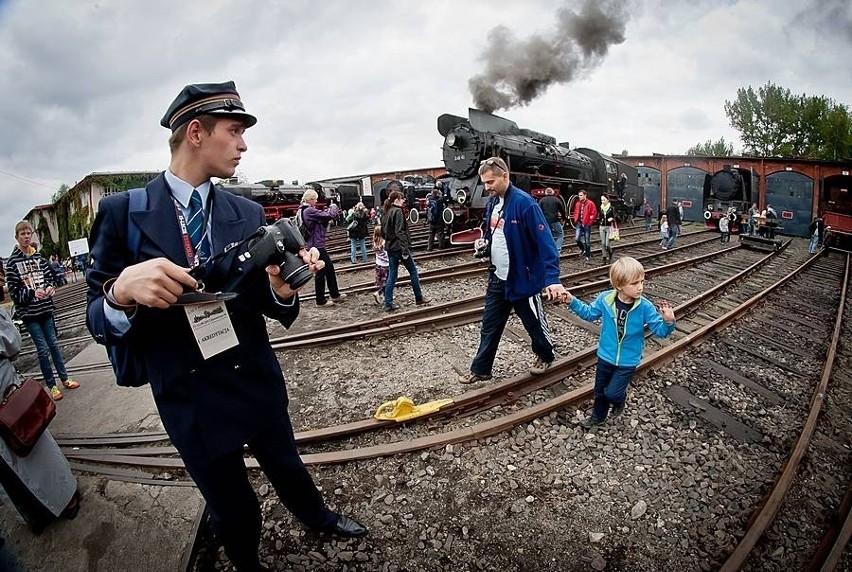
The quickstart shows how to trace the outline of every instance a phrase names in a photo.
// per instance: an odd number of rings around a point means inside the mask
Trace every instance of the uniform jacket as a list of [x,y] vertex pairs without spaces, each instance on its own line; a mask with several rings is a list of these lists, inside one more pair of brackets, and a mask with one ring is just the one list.
[[[581,224],[585,226],[592,226],[596,220],[598,214],[597,212],[597,208],[593,201],[587,198],[586,201],[576,201],[574,208],[573,219],[576,224]],[[583,213],[582,220],[580,216],[582,208]]]
[[[258,271],[255,279],[248,281],[238,297],[225,303],[240,345],[203,361],[183,307],[174,307],[164,310],[140,306],[132,318],[130,330],[118,335],[104,316],[103,283],[131,264],[162,256],[184,267],[187,262],[173,202],[163,174],[147,184],[147,210],[130,213],[142,232],[138,255],[129,252],[127,244],[128,193],[122,193],[102,198],[89,239],[94,264],[87,273],[88,290],[87,325],[95,340],[100,344],[132,343],[146,365],[153,394],[165,427],[174,443],[182,452],[216,455],[237,450],[286,412],[287,398],[279,362],[269,342],[264,315],[290,326],[298,314],[298,299],[288,308],[277,303],[264,272]],[[212,251],[215,256],[228,246],[241,241],[265,224],[263,209],[256,203],[213,187],[210,194]]]
[[52,298],[36,299],[36,289],[55,285],[54,273],[50,266],[48,261],[37,252],[27,254],[21,251],[16,245],[6,262],[6,280],[10,295],[15,305],[16,315],[25,322],[49,315],[55,310]]
[[[510,184],[505,193],[502,216],[504,221],[503,232],[506,240],[510,261],[505,293],[507,300],[518,300],[539,294],[544,287],[560,283],[560,271],[557,251],[549,226],[536,200],[529,194]],[[491,238],[490,222],[493,209],[498,201],[497,197],[492,197],[487,204],[484,222],[484,238],[490,242]]]
[[644,344],[644,329],[646,324],[654,336],[662,338],[669,336],[675,328],[675,324],[667,324],[652,303],[644,297],[636,299],[626,318],[623,338],[619,339],[616,317],[616,308],[615,299],[618,292],[614,289],[600,293],[591,304],[587,304],[575,297],[570,304],[571,310],[581,318],[590,322],[601,319],[601,332],[597,354],[599,358],[616,366],[629,367],[637,366],[641,361]]

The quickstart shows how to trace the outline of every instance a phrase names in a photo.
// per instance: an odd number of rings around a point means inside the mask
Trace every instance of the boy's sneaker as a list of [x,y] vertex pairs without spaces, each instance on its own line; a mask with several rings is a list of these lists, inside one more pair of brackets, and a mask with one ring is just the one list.
[[622,404],[613,405],[611,410],[610,417],[615,418],[616,418],[622,414],[625,408],[625,403],[620,403]]
[[551,366],[553,362],[544,362],[541,358],[537,358],[533,365],[529,369],[530,374],[534,375],[538,375],[543,373],[548,370]]
[[471,372],[467,374],[460,377],[458,381],[462,384],[469,384],[478,382],[491,380],[492,376],[489,374],[479,374]]
[[80,387],[79,383],[69,378],[68,380],[62,381],[62,385],[66,388],[71,389],[75,389]]
[[595,426],[602,425],[604,422],[596,419],[591,416],[579,422],[581,426],[587,429],[589,429]]
[[61,391],[58,387],[54,386],[49,389],[49,392],[51,397],[54,401],[58,401],[62,399],[63,395]]

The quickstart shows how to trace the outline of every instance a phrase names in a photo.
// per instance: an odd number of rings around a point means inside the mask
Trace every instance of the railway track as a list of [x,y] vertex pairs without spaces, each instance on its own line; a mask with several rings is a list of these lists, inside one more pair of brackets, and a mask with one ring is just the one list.
[[[802,392],[801,387],[818,387],[818,381],[844,375],[822,372],[819,356],[828,353],[836,322],[830,312],[840,304],[839,295],[847,289],[840,280],[836,252],[813,260],[788,277],[784,269],[791,266],[791,257],[786,250],[771,256],[732,250],[691,262],[692,271],[677,263],[667,272],[645,262],[649,272],[646,291],[650,297],[673,300],[677,305],[678,331],[672,343],[648,344],[639,386],[652,385],[674,405],[687,428],[741,443],[743,447],[779,454],[801,437],[782,428],[804,426],[803,413],[811,392]],[[543,377],[518,376],[456,397],[457,406],[436,416],[389,430],[386,423],[361,420],[299,433],[310,464],[343,463],[418,450],[435,450],[458,443],[484,443],[491,437],[514,432],[525,424],[560,411],[570,410],[589,398],[591,388],[587,381],[594,362],[593,351],[564,357]],[[113,472],[112,478],[135,479],[140,482],[185,486],[191,484],[182,478],[179,460],[171,451],[145,440],[149,436],[121,437],[137,442],[120,447],[110,438],[76,437],[77,441],[62,442],[78,470]],[[709,561],[721,564],[749,534],[763,538],[751,558],[762,564],[745,565],[756,570],[779,553],[770,543],[776,532],[767,524],[761,532],[748,532],[745,527],[751,514],[767,495],[763,481],[745,490],[738,520],[730,516],[724,534],[726,542],[720,549],[712,531],[701,531]],[[848,434],[845,430],[846,456],[823,461],[821,466],[838,465],[847,472],[830,480],[843,483],[842,493],[829,504],[835,509],[836,531],[825,543],[828,563],[837,558],[836,538],[843,544],[848,537],[848,502],[841,497],[849,481]],[[681,370],[701,368],[728,382],[714,384],[693,375],[676,383],[660,382],[660,371],[674,367]],[[591,268],[570,287],[583,298],[602,287]],[[816,431],[826,452],[837,450],[838,428]],[[814,291],[825,302],[813,304],[814,316],[803,316],[794,312]],[[736,385],[744,398],[732,401],[723,395]],[[774,475],[791,462],[784,461],[767,470]],[[785,411],[796,415],[800,422],[792,422],[781,416]],[[825,512],[807,522],[828,522]],[[814,392],[814,401],[823,401],[826,390]],[[814,509],[813,497],[798,504]],[[780,380],[783,376],[793,380],[788,387]],[[754,373],[755,362],[761,363],[760,373]],[[781,517],[799,523],[799,517]],[[822,535],[810,543],[819,546]]]

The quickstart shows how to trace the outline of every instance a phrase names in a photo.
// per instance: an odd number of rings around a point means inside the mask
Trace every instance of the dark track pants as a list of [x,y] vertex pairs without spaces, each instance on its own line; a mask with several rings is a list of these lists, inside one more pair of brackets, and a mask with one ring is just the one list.
[[510,314],[513,309],[521,320],[532,341],[532,348],[535,354],[545,362],[550,362],[554,360],[553,344],[550,338],[549,330],[540,295],[513,301],[505,298],[505,282],[490,271],[482,322],[480,346],[470,368],[471,372],[490,376],[500,340]]

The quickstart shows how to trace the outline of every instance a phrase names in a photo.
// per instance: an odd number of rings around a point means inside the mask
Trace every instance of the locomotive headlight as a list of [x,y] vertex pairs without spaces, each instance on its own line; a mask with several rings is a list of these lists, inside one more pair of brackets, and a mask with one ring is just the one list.
[[454,148],[461,145],[461,138],[454,133],[449,133],[446,137],[446,144],[449,146]]

